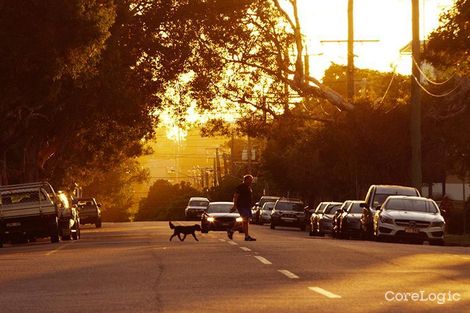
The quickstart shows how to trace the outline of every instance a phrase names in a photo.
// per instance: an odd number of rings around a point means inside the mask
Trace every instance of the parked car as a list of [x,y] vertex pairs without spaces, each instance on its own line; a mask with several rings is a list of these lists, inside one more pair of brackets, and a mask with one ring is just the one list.
[[95,224],[96,228],[101,228],[102,226],[101,209],[100,211],[101,204],[96,202],[95,198],[78,198],[76,200],[79,211],[80,221],[80,225],[89,224]]
[[54,190],[50,184],[46,182],[33,183],[13,185],[8,185],[0,186],[0,247],[2,247],[4,242],[28,241],[28,239],[32,241],[36,238],[49,237],[51,242],[55,243],[59,242],[58,208],[46,189],[55,195]]
[[327,206],[342,205],[342,203],[340,202],[323,202],[319,203],[315,210],[310,217],[310,227],[309,234],[310,236],[314,236],[318,235],[318,223],[320,218],[324,211]]
[[207,208],[207,211],[203,212],[201,219],[201,228],[203,233],[207,233],[210,231],[226,231],[229,229],[236,231],[243,232],[242,225],[243,220],[239,213],[232,213],[231,210],[234,206],[233,202],[210,202]]
[[346,200],[342,205],[335,213],[333,216],[332,221],[332,228],[333,226],[332,232],[332,236],[335,238],[340,238],[341,236],[341,228],[340,230],[341,224],[341,218],[342,216],[350,206],[352,201],[350,200]]
[[259,219],[260,215],[260,211],[263,206],[266,202],[275,202],[281,198],[277,196],[262,196],[258,202],[252,207],[252,215],[251,222],[254,223],[260,224],[260,220]]
[[284,199],[280,198],[282,199],[277,200],[273,208],[271,216],[271,220],[270,225],[271,229],[275,229],[276,226],[297,227],[304,231],[306,227],[305,220],[304,204],[301,200],[295,199]]
[[80,238],[80,220],[78,210],[76,206],[72,202],[69,196],[65,193],[59,191],[58,196],[59,200],[61,201],[61,205],[59,209],[59,232],[62,240],[69,240],[71,239],[76,240]]
[[265,223],[270,223],[271,219],[271,214],[275,204],[275,202],[265,202],[259,212],[259,224],[263,225]]
[[334,204],[330,203],[330,204],[326,206],[319,218],[318,221],[317,228],[317,232],[319,236],[323,236],[326,234],[332,234],[333,230],[333,217],[338,210],[340,209],[343,204],[344,203],[336,203]]
[[341,214],[339,225],[339,238],[349,238],[353,236],[360,236],[361,226],[360,221],[362,214],[362,207],[359,205],[364,202],[360,200],[350,201],[350,205],[342,215]]
[[365,200],[361,205],[363,208],[361,218],[361,237],[364,239],[372,239],[373,235],[373,223],[374,215],[377,209],[381,207],[381,206],[389,196],[396,195],[411,196],[415,196],[419,197],[421,196],[419,192],[416,188],[410,187],[390,185],[371,185],[367,193]]
[[187,206],[185,209],[185,214],[186,218],[201,218],[202,215],[205,210],[207,210],[210,201],[207,198],[203,197],[191,197],[188,202]]
[[382,240],[392,238],[405,239],[422,242],[427,240],[431,244],[444,245],[444,234],[445,222],[436,203],[430,199],[418,197],[394,196],[390,196],[376,212],[374,216],[374,235],[377,240]]

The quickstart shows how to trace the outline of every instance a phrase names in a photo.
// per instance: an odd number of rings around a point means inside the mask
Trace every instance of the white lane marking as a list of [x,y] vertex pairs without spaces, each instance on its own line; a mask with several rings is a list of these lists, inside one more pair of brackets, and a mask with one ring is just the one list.
[[246,247],[240,247],[240,249],[246,252],[250,252],[252,250],[250,248]]
[[325,296],[331,299],[334,299],[341,298],[341,296],[335,294],[319,287],[309,287],[310,290]]
[[295,274],[287,270],[278,270],[278,271],[286,276],[291,279],[299,279],[299,276],[295,275]]
[[265,258],[261,256],[253,256],[257,259],[262,263],[268,265],[273,264],[270,261]]
[[235,246],[239,244],[233,241],[227,241],[227,243]]
[[466,260],[470,260],[470,257],[468,257],[461,255],[454,254],[453,256],[459,257]]
[[223,242],[227,241],[225,239],[221,239],[220,237],[219,241]]
[[69,245],[67,244],[68,245],[64,244],[55,249],[45,254],[47,256],[49,256],[66,247],[67,246]]

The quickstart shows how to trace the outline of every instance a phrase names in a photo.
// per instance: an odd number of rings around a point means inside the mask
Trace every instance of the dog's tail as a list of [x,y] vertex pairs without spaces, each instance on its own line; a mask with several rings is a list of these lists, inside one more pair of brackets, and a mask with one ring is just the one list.
[[169,220],[169,225],[170,229],[174,229],[175,227],[175,225],[170,221]]

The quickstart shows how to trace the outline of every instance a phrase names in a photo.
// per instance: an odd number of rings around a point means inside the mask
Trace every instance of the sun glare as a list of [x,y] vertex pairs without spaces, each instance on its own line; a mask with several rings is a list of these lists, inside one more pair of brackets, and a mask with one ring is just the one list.
[[[356,43],[354,47],[355,51],[355,66],[359,68],[367,68],[387,72],[393,71],[394,66],[401,74],[410,74],[411,68],[410,56],[400,56],[400,49],[407,45],[411,40],[411,0],[354,0],[354,36],[356,40],[379,40],[379,42]],[[347,42],[326,42],[324,41],[347,40],[347,10],[348,0],[313,1],[309,0],[299,0],[299,11],[302,30],[307,39],[308,51],[310,55],[311,72],[315,77],[322,78],[324,72],[332,63],[347,64]],[[444,10],[450,8],[455,0],[420,0],[421,37],[425,40],[429,33],[438,26],[439,16]]]

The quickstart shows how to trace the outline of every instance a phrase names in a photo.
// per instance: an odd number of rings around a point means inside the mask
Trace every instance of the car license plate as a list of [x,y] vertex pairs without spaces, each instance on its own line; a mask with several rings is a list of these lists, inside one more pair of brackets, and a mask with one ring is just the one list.
[[297,220],[294,218],[282,218],[283,221],[288,222],[293,222]]
[[405,228],[405,232],[408,233],[419,233],[419,230],[415,228]]
[[9,227],[16,227],[21,226],[21,223],[19,222],[14,222],[10,223],[7,223],[6,226]]

